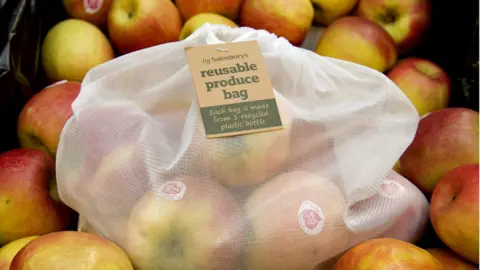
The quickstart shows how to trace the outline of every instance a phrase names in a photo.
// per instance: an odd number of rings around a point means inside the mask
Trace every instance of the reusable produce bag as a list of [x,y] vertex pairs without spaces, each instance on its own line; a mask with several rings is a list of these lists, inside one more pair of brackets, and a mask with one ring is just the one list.
[[[90,70],[83,81],[81,92],[72,107],[74,113],[62,132],[57,154],[57,178],[60,197],[69,206],[78,212],[88,228],[120,245],[128,254],[137,269],[290,269],[323,269],[322,263],[334,258],[360,241],[387,233],[412,241],[425,223],[417,214],[425,210],[426,201],[411,203],[412,196],[423,196],[416,188],[391,177],[390,170],[414,137],[418,122],[418,114],[405,95],[381,73],[360,65],[319,56],[310,51],[293,46],[286,40],[264,31],[206,24],[187,39],[142,50],[118,58]],[[252,40],[258,43],[271,81],[283,128],[278,130],[217,138],[207,138],[190,69],[186,59],[185,48],[200,45],[219,44]],[[411,230],[403,223],[405,216],[413,216],[416,226]]]

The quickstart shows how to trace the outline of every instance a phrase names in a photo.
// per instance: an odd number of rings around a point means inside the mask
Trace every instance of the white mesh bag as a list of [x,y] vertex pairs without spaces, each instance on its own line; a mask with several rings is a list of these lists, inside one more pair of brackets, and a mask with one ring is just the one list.
[[[358,242],[374,237],[388,235],[412,242],[425,222],[415,214],[413,229],[401,222],[408,213],[421,213],[425,208],[424,196],[401,177],[394,174],[399,192],[394,196],[382,196],[383,188],[391,183],[392,167],[414,137],[418,122],[416,110],[403,93],[381,73],[353,63],[319,56],[312,52],[291,45],[285,40],[265,31],[206,24],[184,41],[161,45],[122,56],[89,71],[82,84],[81,92],[72,107],[74,113],[62,132],[57,155],[57,178],[60,197],[69,206],[78,212],[88,228],[120,245],[129,255],[136,269],[202,270],[255,269],[329,269],[322,265]],[[282,130],[215,139],[206,138],[190,71],[185,57],[184,48],[190,46],[256,40],[260,46],[273,87],[283,125]],[[420,196],[419,204],[411,204],[414,196]]]

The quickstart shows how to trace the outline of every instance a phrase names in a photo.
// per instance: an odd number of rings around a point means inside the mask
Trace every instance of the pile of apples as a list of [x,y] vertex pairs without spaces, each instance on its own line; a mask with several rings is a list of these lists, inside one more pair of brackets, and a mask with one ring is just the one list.
[[[120,55],[162,44],[185,39],[206,22],[234,27],[243,26],[266,30],[287,39],[295,46],[302,46],[312,25],[323,25],[324,30],[317,42],[315,50],[319,55],[350,61],[383,72],[405,93],[422,117],[414,140],[399,160],[394,169],[422,190],[430,202],[429,218],[436,234],[448,248],[423,249],[411,243],[392,238],[372,239],[361,243],[342,254],[334,264],[335,269],[392,269],[393,265],[402,269],[478,269],[479,253],[478,209],[479,191],[479,112],[465,108],[448,108],[450,93],[450,82],[447,74],[437,65],[426,59],[410,58],[398,60],[400,56],[418,45],[428,26],[431,17],[429,2],[425,0],[335,0],[175,0],[63,0],[64,7],[71,18],[58,23],[46,34],[41,53],[42,66],[51,84],[40,91],[26,103],[18,118],[18,137],[21,147],[0,154],[0,270],[43,269],[133,269],[129,256],[116,244],[93,233],[70,230],[77,214],[59,199],[55,178],[55,163],[57,147],[63,126],[72,115],[71,105],[80,92],[81,82],[89,70]],[[251,269],[297,269],[311,265],[302,254],[278,245],[257,248]],[[267,200],[273,189],[281,190],[284,185],[301,182],[307,186],[313,185],[310,177],[279,178],[268,185],[269,192],[262,189],[252,195],[251,202]],[[281,251],[291,251],[290,258],[283,260],[263,255],[277,248]],[[260,235],[267,237],[272,231],[267,227],[259,227]],[[273,219],[281,216],[267,208],[265,213]],[[142,259],[142,251],[133,249],[128,252]],[[311,194],[321,194],[312,188]],[[331,249],[336,241],[330,239]],[[320,196],[319,201],[329,200]]]

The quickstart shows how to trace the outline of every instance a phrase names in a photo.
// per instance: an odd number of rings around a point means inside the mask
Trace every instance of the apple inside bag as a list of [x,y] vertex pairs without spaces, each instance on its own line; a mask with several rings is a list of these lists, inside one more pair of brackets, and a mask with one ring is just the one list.
[[[380,72],[349,62],[327,58],[294,46],[284,39],[264,31],[244,27],[232,28],[225,26],[206,24],[183,40],[152,47],[121,56],[89,70],[83,81],[80,93],[72,106],[73,114],[62,131],[57,153],[56,170],[59,194],[62,201],[80,214],[79,230],[92,232],[113,241],[127,253],[135,269],[210,270],[328,269],[325,265],[344,252],[354,243],[376,236],[385,235],[414,242],[425,222],[417,216],[426,208],[424,198],[398,175],[392,174],[391,168],[414,138],[418,122],[418,116],[413,106],[398,88]],[[201,103],[198,98],[185,52],[186,47],[256,41],[260,49],[282,127],[274,130],[207,139]],[[383,189],[400,187],[397,195],[388,197]],[[412,216],[416,225],[411,230],[405,221]],[[211,92],[211,96],[225,95],[218,89]],[[231,59],[233,65],[240,64]]]

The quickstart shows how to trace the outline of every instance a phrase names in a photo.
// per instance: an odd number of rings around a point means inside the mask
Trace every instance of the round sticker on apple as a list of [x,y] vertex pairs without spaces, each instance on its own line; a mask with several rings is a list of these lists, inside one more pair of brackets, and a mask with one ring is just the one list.
[[91,14],[98,12],[101,8],[103,4],[103,0],[85,0],[83,1],[84,5],[84,10],[85,8],[86,13]]
[[164,183],[160,188],[160,196],[167,199],[172,200],[181,200],[183,197],[186,191],[186,186],[183,182],[177,181],[171,181]]
[[397,182],[395,181],[389,180],[385,180],[380,186],[380,190],[379,192],[382,196],[387,197],[392,197],[401,192],[404,190],[404,187]]
[[324,216],[322,211],[320,207],[314,203],[310,201],[303,201],[297,213],[298,221],[301,228],[306,234],[310,235],[314,235],[319,234],[323,230],[324,222]]

